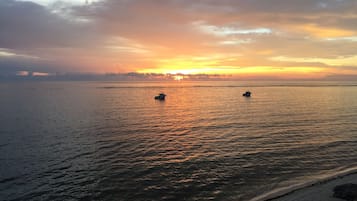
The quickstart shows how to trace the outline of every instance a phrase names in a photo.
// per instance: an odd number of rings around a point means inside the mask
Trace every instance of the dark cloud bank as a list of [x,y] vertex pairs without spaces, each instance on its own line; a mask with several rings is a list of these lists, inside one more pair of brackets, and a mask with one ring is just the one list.
[[247,81],[251,80],[264,81],[278,81],[291,80],[302,81],[306,80],[313,81],[353,81],[357,80],[357,75],[351,75],[335,74],[327,76],[322,78],[308,79],[299,78],[293,79],[287,79],[282,77],[274,76],[235,76],[231,75],[211,74],[197,74],[193,75],[181,74],[168,74],[146,73],[138,73],[134,72],[130,73],[109,73],[105,74],[85,73],[46,73],[34,71],[18,71],[14,74],[15,73],[0,73],[0,81],[175,81],[178,76],[182,77],[182,81]]

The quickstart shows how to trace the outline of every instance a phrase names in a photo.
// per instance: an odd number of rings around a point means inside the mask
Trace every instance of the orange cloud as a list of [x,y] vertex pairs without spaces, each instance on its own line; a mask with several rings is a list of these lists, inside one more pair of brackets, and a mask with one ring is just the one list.
[[342,29],[334,27],[325,27],[314,24],[304,24],[306,25],[301,25],[297,28],[309,34],[319,38],[324,38],[343,37],[347,37],[356,35],[356,32],[350,30]]

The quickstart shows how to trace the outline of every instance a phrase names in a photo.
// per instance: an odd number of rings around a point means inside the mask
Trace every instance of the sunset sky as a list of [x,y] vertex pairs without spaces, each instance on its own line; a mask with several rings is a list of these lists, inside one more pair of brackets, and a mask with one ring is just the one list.
[[38,76],[56,73],[80,72],[85,73],[146,73],[217,74],[239,76],[276,76],[288,78],[317,78],[332,75],[357,75],[357,1],[353,0],[147,0],[64,0],[60,1],[50,0],[0,0],[0,75],[8,74],[25,75],[29,72],[35,72]]

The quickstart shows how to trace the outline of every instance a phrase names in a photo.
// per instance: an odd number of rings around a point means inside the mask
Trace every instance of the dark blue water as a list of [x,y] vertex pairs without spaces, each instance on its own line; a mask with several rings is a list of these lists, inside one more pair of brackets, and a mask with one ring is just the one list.
[[[0,200],[136,200],[247,200],[277,188],[312,180],[346,168],[354,167],[357,163],[357,83],[349,82],[208,82],[132,83],[98,82],[27,82],[23,83],[0,83]],[[153,97],[162,91],[168,95],[166,101],[155,101]],[[246,90],[252,91],[252,98],[241,97]]]

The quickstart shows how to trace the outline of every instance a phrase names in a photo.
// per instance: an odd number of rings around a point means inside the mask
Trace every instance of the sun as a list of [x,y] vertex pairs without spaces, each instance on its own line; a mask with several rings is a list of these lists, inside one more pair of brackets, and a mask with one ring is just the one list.
[[173,77],[175,81],[180,81],[184,79],[184,76],[180,75],[177,75],[173,76]]

